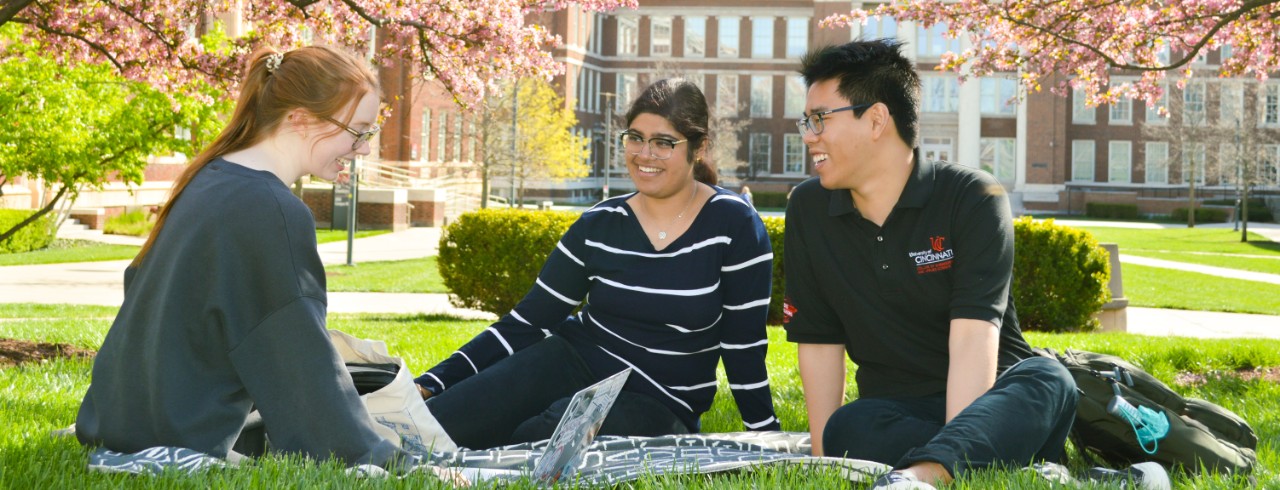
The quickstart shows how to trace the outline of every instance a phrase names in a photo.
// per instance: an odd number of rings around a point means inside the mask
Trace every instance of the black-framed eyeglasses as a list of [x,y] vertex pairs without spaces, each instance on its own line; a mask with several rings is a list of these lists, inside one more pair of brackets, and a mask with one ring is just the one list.
[[625,131],[619,134],[619,139],[622,142],[627,153],[638,155],[647,147],[649,152],[650,158],[661,160],[670,158],[675,147],[682,143],[686,143],[689,139],[679,140],[674,140],[667,137],[654,137],[647,140],[635,132]]
[[377,124],[373,124],[368,130],[362,132],[354,129],[347,125],[332,118],[324,116],[319,117],[336,125],[356,138],[352,145],[353,152],[360,147],[363,143],[369,140],[380,131],[381,127]]
[[800,120],[796,121],[797,129],[803,137],[807,131],[816,136],[821,134],[824,129],[824,116],[834,113],[844,111],[856,111],[870,107],[875,103],[867,103],[848,106],[807,115],[804,115]]

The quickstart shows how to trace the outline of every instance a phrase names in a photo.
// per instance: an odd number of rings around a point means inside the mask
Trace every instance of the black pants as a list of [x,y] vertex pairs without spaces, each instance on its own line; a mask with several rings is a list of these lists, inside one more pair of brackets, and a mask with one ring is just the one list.
[[1020,361],[998,377],[991,389],[977,399],[949,423],[945,423],[945,394],[912,398],[861,398],[840,408],[832,415],[824,429],[823,446],[827,455],[869,460],[904,468],[919,462],[937,462],[957,477],[966,470],[1001,465],[1024,466],[1035,461],[1059,461],[1063,455],[1065,442],[1074,418],[1078,395],[1069,372],[1055,360],[1037,357]]
[[[482,449],[549,438],[564,412],[572,395],[596,381],[593,373],[569,342],[557,335],[553,335],[489,367],[426,401],[427,406],[456,444],[469,449]],[[691,432],[668,407],[646,395],[622,391],[598,433],[603,435],[648,436]]]

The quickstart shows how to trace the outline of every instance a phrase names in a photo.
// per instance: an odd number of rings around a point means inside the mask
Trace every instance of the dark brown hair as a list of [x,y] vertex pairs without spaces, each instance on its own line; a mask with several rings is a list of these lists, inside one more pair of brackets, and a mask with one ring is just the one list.
[[[283,53],[271,48],[260,49],[249,57],[245,78],[231,119],[214,141],[192,160],[175,182],[168,200],[161,210],[152,232],[131,265],[139,266],[161,231],[171,208],[195,175],[207,164],[221,155],[251,147],[271,135],[292,110],[303,109],[317,116],[343,120],[349,118],[355,106],[352,102],[370,93],[380,94],[377,78],[367,64],[355,57],[331,47],[309,46]],[[275,54],[279,60],[273,70],[268,68],[268,61]],[[348,106],[348,114],[337,114]]]
[[707,142],[709,123],[708,107],[704,94],[696,85],[683,79],[676,78],[660,80],[648,86],[632,104],[625,116],[629,126],[639,114],[647,113],[660,116],[668,120],[676,130],[688,140],[688,158],[693,161],[695,180],[710,185],[717,185],[718,179],[715,169],[702,159],[694,159],[696,152]]

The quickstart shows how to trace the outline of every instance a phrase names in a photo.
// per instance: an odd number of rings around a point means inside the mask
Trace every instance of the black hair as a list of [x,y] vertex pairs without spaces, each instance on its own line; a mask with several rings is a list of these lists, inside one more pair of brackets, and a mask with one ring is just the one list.
[[687,153],[694,166],[694,179],[709,185],[716,185],[718,179],[714,168],[702,159],[694,160],[696,152],[707,140],[709,132],[709,111],[705,96],[695,84],[680,78],[659,80],[647,87],[631,105],[625,116],[626,122],[629,126],[638,115],[646,113],[657,115],[669,121],[675,129],[687,139]]
[[[919,127],[919,111],[921,81],[912,61],[901,54],[901,42],[891,39],[876,39],[855,41],[836,46],[829,46],[811,51],[802,57],[800,73],[808,87],[820,82],[833,79],[838,80],[838,92],[852,104],[870,104],[879,102],[886,105],[902,140],[911,148],[915,148]],[[861,117],[865,109],[854,111],[856,117]]]

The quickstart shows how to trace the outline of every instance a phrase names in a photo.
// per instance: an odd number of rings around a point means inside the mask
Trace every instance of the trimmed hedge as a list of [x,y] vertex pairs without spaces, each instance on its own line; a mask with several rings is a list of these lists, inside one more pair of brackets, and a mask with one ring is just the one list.
[[787,205],[787,193],[779,192],[763,192],[753,191],[753,204],[757,209],[764,208],[785,208]]
[[1015,244],[1014,278],[1012,289],[1019,323],[1023,331],[1067,332],[1097,330],[1101,325],[1093,316],[1110,299],[1109,282],[1110,277],[1109,254],[1101,248],[1089,232],[1055,224],[1052,219],[1037,222],[1027,215],[1014,221]]
[[[570,212],[492,209],[466,213],[447,227],[440,243],[438,266],[445,285],[452,293],[456,305],[502,315],[511,310],[532,286],[543,264],[561,236],[579,216]],[[1110,298],[1108,283],[1110,275],[1108,256],[1088,232],[1054,224],[1052,220],[1037,222],[1025,217],[1014,222],[1016,248],[1013,291],[1020,324],[1024,330],[1061,331],[1084,331],[1097,329],[1099,325],[1093,317]],[[762,217],[774,252],[771,301],[768,316],[768,324],[781,325],[785,280],[784,218]]]
[[[0,242],[0,253],[19,253],[46,248],[54,238],[51,232],[51,213],[46,215],[20,229],[17,233],[5,240]],[[0,209],[0,233],[7,231],[12,227],[31,216],[36,211],[28,210],[20,210]]]
[[108,234],[126,235],[140,237],[145,237],[150,233],[155,223],[149,213],[140,209],[127,212],[108,218],[105,223],[103,231]]
[[1139,219],[1141,218],[1138,208],[1136,204],[1091,202],[1086,204],[1086,216],[1098,218],[1117,219]]
[[[1195,221],[1198,223],[1221,222],[1226,222],[1228,217],[1228,211],[1223,209],[1198,207],[1195,211]],[[1172,214],[1172,218],[1177,221],[1186,221],[1188,217],[1188,208],[1175,208]],[[1251,215],[1253,214],[1251,208]]]
[[[1270,222],[1274,221],[1274,217],[1271,211],[1267,206],[1264,200],[1260,199],[1249,199],[1248,203],[1249,211],[1249,218],[1250,222]],[[1236,206],[1236,199],[1215,199],[1203,201],[1205,205],[1212,205]]]

